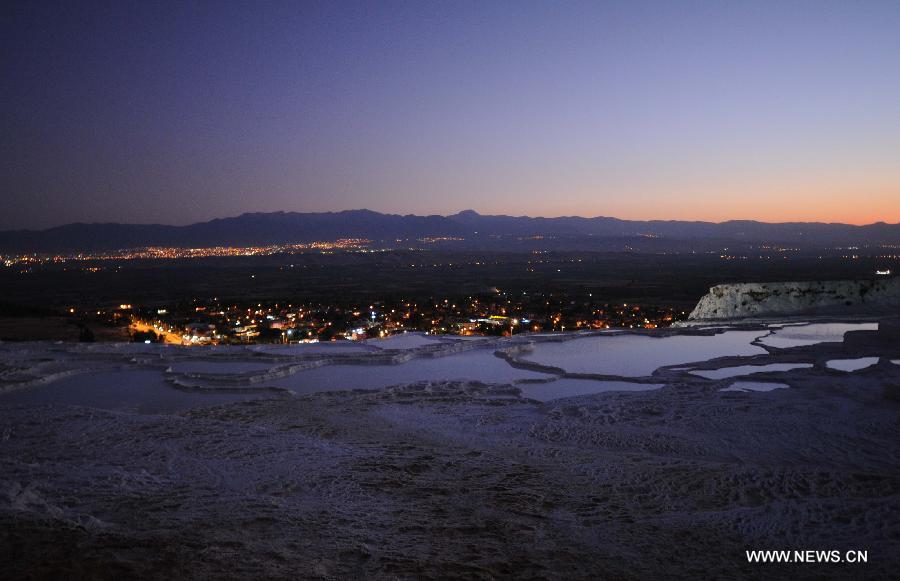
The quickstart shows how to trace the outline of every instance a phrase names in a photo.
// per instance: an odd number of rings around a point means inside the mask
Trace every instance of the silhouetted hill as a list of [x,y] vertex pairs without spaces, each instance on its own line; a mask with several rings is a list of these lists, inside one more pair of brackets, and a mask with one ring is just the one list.
[[811,248],[855,245],[900,243],[900,224],[879,223],[863,226],[817,223],[767,223],[752,221],[730,221],[721,223],[678,221],[634,221],[605,217],[569,217],[543,218],[485,215],[469,210],[450,216],[424,216],[384,214],[367,210],[314,213],[279,212],[247,214],[184,226],[117,224],[113,223],[71,224],[40,231],[25,230],[0,232],[0,250],[7,252],[93,251],[150,246],[198,247],[224,245],[246,246],[358,237],[383,242],[432,236],[467,237],[470,245],[487,244],[499,237],[552,236],[572,238],[590,237],[607,241],[615,240],[656,239],[654,248],[662,249],[686,241],[720,241],[724,242],[786,244]]
[[498,215],[482,215],[470,209],[447,217],[478,232],[512,235],[577,235],[607,237],[628,237],[652,235],[680,240],[703,239],[716,239],[755,242],[826,244],[893,243],[900,239],[900,224],[886,224],[882,222],[864,226],[829,223],[802,222],[784,223],[768,223],[753,221],[728,221],[720,223],[693,221],[634,221],[605,217],[586,218],[582,217],[535,218]]
[[227,245],[239,246],[312,241],[356,237],[384,240],[430,236],[458,236],[466,233],[463,226],[442,216],[406,216],[383,214],[366,210],[313,213],[278,212],[270,213],[249,213],[235,217],[219,219],[183,226],[149,225],[130,225],[103,223],[66,225],[41,231],[12,231],[0,232],[0,249],[7,251],[47,252],[51,251],[104,250],[149,246],[197,247]]

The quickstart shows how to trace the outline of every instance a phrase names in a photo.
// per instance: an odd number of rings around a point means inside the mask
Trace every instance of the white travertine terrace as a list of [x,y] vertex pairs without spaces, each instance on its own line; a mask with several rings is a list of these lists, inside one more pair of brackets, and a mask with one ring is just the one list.
[[[751,578],[760,571],[738,569],[744,550],[778,538],[791,547],[862,546],[874,557],[865,568],[867,578],[891,578],[898,568],[895,531],[900,530],[900,441],[896,436],[900,375],[894,336],[870,327],[847,341],[854,322],[773,327],[757,324],[728,328],[541,335],[463,340],[414,336],[382,343],[231,347],[181,347],[135,344],[0,343],[0,530],[19,547],[40,547],[41,553],[22,560],[31,569],[47,562],[90,562],[127,578],[293,578],[300,572],[316,578],[493,578],[546,576],[550,562],[557,578],[664,578],[675,568],[718,578]],[[883,361],[855,374],[832,371],[826,362],[876,356]],[[747,370],[759,372],[751,383],[728,377]],[[607,365],[606,358],[635,362]]]
[[900,307],[900,278],[895,277],[886,279],[794,282],[721,284],[713,287],[700,300],[689,316],[691,320],[706,320],[739,319],[748,317],[772,315],[793,315],[820,310],[839,313],[843,311],[853,312],[859,309],[876,307],[883,308],[894,306]]

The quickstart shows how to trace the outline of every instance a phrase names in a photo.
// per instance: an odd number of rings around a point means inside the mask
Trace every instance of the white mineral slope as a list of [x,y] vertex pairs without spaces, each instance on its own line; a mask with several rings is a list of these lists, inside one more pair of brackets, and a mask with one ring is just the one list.
[[829,360],[826,364],[826,368],[847,372],[853,372],[868,368],[878,363],[879,359],[878,357],[864,357],[862,358]]
[[[764,393],[723,393],[691,385],[636,392],[611,392],[540,404],[489,386],[451,383],[314,394],[287,400],[246,402],[194,411],[178,416],[126,414],[72,406],[1,407],[3,441],[0,450],[0,551],[5,578],[406,579],[462,578],[639,579],[758,579],[759,566],[745,563],[744,550],[755,547],[862,547],[870,552],[865,578],[888,579],[900,566],[895,534],[900,524],[900,441],[895,437],[899,404],[884,401],[876,382],[831,377],[791,378],[791,388]],[[809,565],[765,567],[766,579],[848,579],[845,567]]]
[[736,381],[728,387],[720,390],[722,392],[765,392],[780,389],[785,389],[790,387],[789,385],[782,383],[767,382],[747,381]]
[[759,339],[758,343],[772,347],[783,348],[801,347],[826,342],[844,342],[847,332],[860,331],[879,331],[880,322],[832,322],[830,323],[814,323],[798,326],[785,326],[773,330],[768,334]]
[[737,319],[756,316],[791,315],[815,312],[840,313],[855,313],[865,310],[874,311],[900,307],[900,277],[871,280],[857,280],[723,284],[712,287],[700,300],[689,316],[690,320],[708,320]]
[[[103,383],[88,393],[80,382],[54,382],[0,395],[0,578],[6,579],[710,579],[892,579],[900,568],[900,439],[897,434],[900,405],[896,343],[879,329],[860,340],[822,343],[764,353],[739,351],[701,364],[706,369],[807,362],[813,368],[770,370],[754,379],[790,387],[768,391],[721,391],[736,380],[701,378],[683,369],[659,369],[649,385],[542,376],[523,384],[505,368],[489,366],[477,349],[432,352],[430,344],[391,355],[375,348],[355,361],[355,381],[337,390],[184,409],[181,399],[168,409],[135,409],[135,400],[122,407],[113,399],[116,383],[157,406],[165,368],[198,357],[208,364],[213,350],[163,349],[137,356],[54,346],[0,346],[0,382],[16,383],[71,364],[104,369]],[[862,569],[830,564],[750,565],[744,555],[749,548],[867,549],[870,560]],[[366,371],[385,367],[399,372],[418,361],[439,361],[423,371],[428,380],[365,390]],[[880,356],[883,361],[857,373],[840,373],[826,368],[827,360]],[[496,383],[445,380],[461,375],[455,368],[475,368]],[[339,372],[354,355],[334,354],[340,365],[323,365],[294,374]],[[497,348],[520,341],[575,342],[549,338],[497,340]],[[536,390],[562,399],[540,402],[522,394]],[[232,349],[222,362],[246,361],[245,351]],[[296,363],[309,356],[282,354],[278,362]],[[24,401],[25,390],[44,390],[38,401]],[[138,385],[133,374],[146,374],[153,384]],[[700,362],[708,350],[699,349],[687,359]],[[73,391],[54,402],[51,389]]]

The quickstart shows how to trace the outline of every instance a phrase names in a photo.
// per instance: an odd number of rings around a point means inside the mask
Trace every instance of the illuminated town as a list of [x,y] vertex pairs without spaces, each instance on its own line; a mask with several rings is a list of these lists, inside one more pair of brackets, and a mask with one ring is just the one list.
[[148,247],[120,250],[109,252],[82,252],[67,254],[27,254],[0,256],[3,264],[8,267],[71,262],[139,260],[166,260],[229,257],[246,257],[301,253],[311,251],[366,251],[373,241],[363,238],[344,238],[331,241],[317,241],[305,243],[277,244],[262,246],[229,247],[223,246],[192,248],[170,247]]
[[[157,260],[180,260],[222,258],[258,257],[315,253],[327,254],[335,252],[362,253],[380,253],[398,250],[421,250],[435,244],[461,242],[466,239],[458,237],[427,236],[413,239],[398,239],[376,244],[373,240],[365,238],[341,238],[333,240],[249,246],[220,246],[186,247],[151,246],[110,251],[83,251],[67,253],[36,253],[0,254],[0,263],[5,267],[19,269],[24,272],[33,267],[78,264],[79,269],[87,271],[97,271],[104,267],[88,263],[108,263],[124,261]],[[802,248],[767,245],[751,246],[738,255],[727,247],[703,251],[722,260],[758,260],[789,259],[800,255]],[[837,247],[820,249],[818,258],[830,256],[845,260],[856,260],[863,256],[892,261],[900,260],[896,245],[882,244],[862,247]],[[528,240],[533,241],[553,239],[547,236],[508,237],[518,241]],[[530,250],[531,254],[540,255],[548,250]],[[679,254],[679,251],[666,251],[662,254]],[[642,234],[641,237],[659,237]],[[626,245],[624,250],[631,251],[630,247]]]
[[456,335],[510,335],[518,333],[617,328],[662,328],[686,317],[686,312],[673,307],[650,305],[594,303],[590,296],[577,300],[563,294],[511,295],[497,289],[495,293],[458,299],[432,297],[421,302],[403,299],[365,303],[281,303],[227,304],[215,299],[175,307],[148,309],[124,303],[114,309],[83,313],[74,308],[69,309],[70,316],[100,319],[112,324],[128,325],[133,341],[189,345],[236,343],[288,343],[355,340],[384,337],[409,331]]

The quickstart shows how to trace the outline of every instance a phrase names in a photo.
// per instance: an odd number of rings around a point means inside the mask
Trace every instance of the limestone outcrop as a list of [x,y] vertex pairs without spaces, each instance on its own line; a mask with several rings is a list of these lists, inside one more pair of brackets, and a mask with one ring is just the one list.
[[712,287],[706,295],[701,298],[688,318],[695,320],[737,319],[752,316],[801,314],[816,312],[856,312],[870,308],[883,311],[895,306],[900,310],[900,276],[880,279],[827,281],[723,284]]

